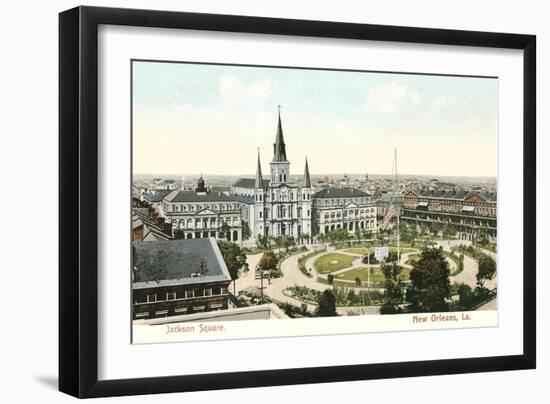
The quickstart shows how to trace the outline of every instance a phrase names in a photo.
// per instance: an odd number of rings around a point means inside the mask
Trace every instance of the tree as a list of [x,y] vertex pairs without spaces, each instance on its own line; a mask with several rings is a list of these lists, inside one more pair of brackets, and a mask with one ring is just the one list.
[[496,272],[496,264],[495,260],[491,257],[487,255],[483,255],[481,259],[478,262],[478,272],[476,275],[477,282],[480,287],[483,288],[484,282],[485,280],[489,280],[493,278]]
[[385,288],[384,297],[384,302],[380,310],[381,314],[393,314],[401,312],[400,306],[403,302],[402,284],[399,276],[401,271],[401,267],[395,264],[383,265],[382,269],[385,279],[384,284]]
[[358,277],[356,277],[355,280],[356,286],[360,287],[362,283],[361,279]]
[[428,225],[427,227],[425,223],[421,224],[420,229],[420,235],[422,236],[427,234],[428,232]]
[[251,234],[250,228],[247,221],[241,220],[242,234],[242,239],[245,240],[250,238]]
[[286,235],[282,235],[281,237],[280,235],[279,242],[281,247],[285,248],[285,251],[288,252],[289,248],[294,247],[296,244],[296,242],[293,236]]
[[351,236],[350,235],[346,229],[338,229],[331,231],[327,234],[328,238],[331,243],[345,242],[349,240]]
[[256,237],[256,246],[260,249],[269,249],[270,245],[268,236],[263,236],[259,234]]
[[336,299],[331,289],[327,289],[319,296],[318,307],[318,313],[320,317],[325,317],[336,316]]
[[448,311],[448,305],[446,301],[450,296],[450,284],[449,277],[450,273],[449,266],[441,250],[435,248],[431,249],[426,249],[422,252],[419,260],[413,264],[413,268],[410,273],[411,290],[406,294],[411,304],[411,310],[415,312],[423,312]]
[[399,227],[400,236],[400,240],[407,243],[412,241],[415,237],[415,235],[412,230],[412,227],[407,224],[406,222],[402,221],[401,220]]
[[276,269],[278,261],[276,256],[275,255],[272,251],[269,251],[264,253],[258,265],[258,268],[262,271],[270,271],[274,269]]
[[220,227],[219,230],[219,236],[220,238],[224,238],[230,241],[230,226],[224,221]]
[[470,303],[471,302],[473,293],[472,292],[472,288],[468,285],[463,283],[458,286],[459,303],[462,308],[467,308]]
[[477,243],[482,246],[489,244],[489,240],[486,234],[485,233],[481,233],[477,238]]
[[284,244],[284,236],[281,235],[281,236],[272,237],[270,238],[271,242],[275,248],[275,249],[279,249],[278,250],[279,259],[282,255],[282,250],[281,250]]
[[352,306],[356,304],[358,300],[358,296],[357,295],[354,291],[353,289],[350,289],[347,295],[346,299],[349,303]]
[[464,254],[460,254],[458,260],[459,261],[458,266],[457,273],[459,273],[463,271],[464,269]]
[[368,230],[366,229],[362,231],[362,238],[367,239],[367,240],[371,238],[373,234],[372,230]]
[[443,228],[442,232],[443,238],[453,238],[456,234],[456,229],[455,225],[451,224],[446,224]]
[[360,243],[362,236],[362,232],[360,228],[358,227],[356,227],[355,230],[355,237]]
[[235,281],[238,277],[239,273],[239,270],[245,266],[247,258],[243,251],[238,245],[231,242],[221,240],[217,242],[223,258],[232,280],[233,280],[233,288],[235,291]]
[[332,274],[328,274],[327,277],[328,282],[331,286],[333,283],[334,279],[334,275]]

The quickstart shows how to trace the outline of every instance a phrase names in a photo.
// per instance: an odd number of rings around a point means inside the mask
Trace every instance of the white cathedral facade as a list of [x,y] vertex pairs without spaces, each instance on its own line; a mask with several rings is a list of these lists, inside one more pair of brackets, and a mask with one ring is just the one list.
[[265,179],[262,173],[259,150],[255,179],[241,178],[233,186],[233,194],[241,197],[246,201],[247,211],[244,215],[250,228],[251,237],[263,236],[274,237],[285,235],[293,236],[297,240],[309,240],[312,234],[312,191],[308,165],[306,157],[303,177],[298,180],[290,180],[290,162],[287,157],[280,115],[279,113],[277,130],[272,159],[270,163],[270,175]]

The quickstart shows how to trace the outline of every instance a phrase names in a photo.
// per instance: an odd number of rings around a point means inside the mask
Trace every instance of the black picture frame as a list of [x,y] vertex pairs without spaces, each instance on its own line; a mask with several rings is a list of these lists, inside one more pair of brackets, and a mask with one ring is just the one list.
[[[315,21],[144,10],[78,7],[59,14],[59,276],[59,390],[77,397],[94,397],[283,385],[494,371],[536,368],[536,244],[536,36],[528,35]],[[521,355],[324,367],[273,370],[98,381],[98,136],[98,28],[100,24],[235,32],[447,45],[458,45],[491,48],[506,48],[523,50],[524,72],[523,87],[523,224],[523,351]]]

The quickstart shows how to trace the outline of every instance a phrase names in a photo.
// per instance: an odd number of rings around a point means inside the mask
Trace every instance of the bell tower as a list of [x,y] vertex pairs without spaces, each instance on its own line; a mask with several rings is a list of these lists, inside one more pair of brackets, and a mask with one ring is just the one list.
[[288,183],[289,179],[289,169],[290,163],[287,159],[286,152],[286,147],[284,140],[280,112],[280,104],[278,107],[278,124],[276,138],[274,145],[274,154],[271,164],[270,162],[271,170],[271,182],[274,184]]

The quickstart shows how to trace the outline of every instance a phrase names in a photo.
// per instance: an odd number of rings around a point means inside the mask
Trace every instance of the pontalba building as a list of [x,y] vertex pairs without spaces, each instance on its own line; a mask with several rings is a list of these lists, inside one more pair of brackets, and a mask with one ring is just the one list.
[[497,235],[497,193],[488,192],[443,190],[422,190],[420,191],[407,191],[403,197],[403,207],[401,219],[409,223],[441,226],[448,225],[452,227],[460,238],[470,240],[482,233],[495,240]]
[[264,178],[262,171],[259,151],[255,179],[240,179],[233,185],[233,192],[236,198],[242,197],[244,218],[248,223],[252,238],[259,235],[273,237],[288,235],[298,240],[309,240],[312,234],[312,193],[311,182],[307,160],[305,160],[304,173],[300,180],[292,180],[290,176],[290,162],[287,155],[281,120],[279,113],[276,137],[273,147],[273,157],[270,163],[270,174]]

